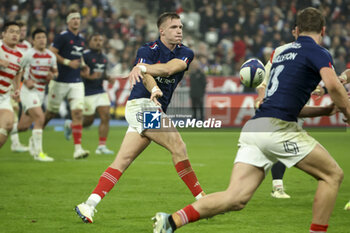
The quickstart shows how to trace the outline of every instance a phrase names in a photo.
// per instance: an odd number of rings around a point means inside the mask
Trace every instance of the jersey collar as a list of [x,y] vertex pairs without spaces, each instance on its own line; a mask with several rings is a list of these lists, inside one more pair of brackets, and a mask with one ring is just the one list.
[[160,39],[161,38],[158,38],[157,43],[159,46],[163,53],[167,54],[171,53],[175,54],[175,51],[181,47],[181,44],[176,46],[174,50],[172,51],[164,45]]

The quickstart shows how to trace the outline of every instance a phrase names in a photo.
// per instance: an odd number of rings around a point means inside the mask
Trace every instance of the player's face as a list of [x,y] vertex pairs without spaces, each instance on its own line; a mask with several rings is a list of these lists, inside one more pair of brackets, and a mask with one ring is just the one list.
[[33,40],[33,44],[34,48],[39,49],[37,50],[42,50],[46,48],[47,42],[47,37],[45,33],[37,33],[34,38]]
[[20,36],[20,30],[19,26],[15,25],[12,25],[8,27],[7,30],[2,33],[3,37],[3,42],[10,46],[13,46],[18,44]]
[[180,19],[171,19],[169,18],[168,20],[164,22],[160,29],[160,34],[165,40],[166,41],[171,44],[180,44],[182,41],[182,32],[183,26]]
[[100,35],[95,35],[97,36],[93,36],[90,41],[89,46],[91,49],[96,50],[101,50],[103,46],[103,37]]
[[80,26],[81,21],[80,17],[75,17],[71,19],[68,23],[68,28],[71,30],[78,30]]
[[22,26],[20,29],[20,40],[24,40],[26,38],[27,30],[27,26]]

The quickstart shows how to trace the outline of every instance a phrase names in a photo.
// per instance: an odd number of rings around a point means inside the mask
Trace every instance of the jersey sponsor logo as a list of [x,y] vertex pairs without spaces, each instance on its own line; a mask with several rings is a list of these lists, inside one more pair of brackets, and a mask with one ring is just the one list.
[[105,68],[105,64],[101,64],[97,63],[95,65],[94,72],[99,72],[103,73]]
[[78,46],[74,45],[73,46],[73,51],[70,53],[73,55],[82,56],[83,52],[82,54],[83,50],[83,47]]
[[175,78],[169,79],[170,78],[159,77],[159,76],[154,79],[159,83],[165,84],[169,85],[167,84],[171,84],[175,83],[176,79]]

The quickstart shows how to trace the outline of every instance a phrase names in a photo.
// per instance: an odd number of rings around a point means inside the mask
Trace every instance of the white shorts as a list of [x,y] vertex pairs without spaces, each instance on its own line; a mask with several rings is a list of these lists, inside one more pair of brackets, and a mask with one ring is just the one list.
[[12,112],[13,112],[13,108],[11,103],[11,99],[12,99],[9,93],[7,93],[3,95],[2,93],[0,96],[0,108],[1,110],[6,109],[11,111]]
[[38,90],[34,88],[32,89],[28,89],[24,84],[21,89],[20,96],[21,101],[24,112],[31,108],[40,107],[42,106],[45,94],[44,91],[38,91]]
[[265,171],[266,175],[275,162],[280,161],[288,167],[292,167],[306,156],[313,150],[317,143],[315,139],[308,135],[307,132],[300,127],[297,122],[289,122],[274,118],[259,118],[257,119],[249,120],[244,126],[240,135],[239,142],[239,148],[236,156],[235,163],[240,162],[250,164],[259,167],[263,167]]
[[84,101],[84,115],[91,115],[95,113],[97,107],[104,106],[110,106],[110,102],[109,97],[107,93],[101,93],[97,94],[88,96],[85,96]]
[[84,105],[84,95],[85,93],[84,86],[83,82],[73,83],[69,83],[59,82],[52,80],[51,80],[49,85],[48,102],[47,109],[51,112],[58,113],[62,101],[66,98],[70,101],[69,102],[71,110],[83,109]]
[[[148,98],[142,98],[138,99],[135,99],[127,101],[125,111],[125,117],[129,125],[127,132],[137,132],[141,135],[145,129],[144,130],[143,123],[143,112],[146,111],[155,111],[160,110],[158,111],[162,112],[160,106],[158,106],[152,101]],[[164,115],[166,114],[161,114]]]

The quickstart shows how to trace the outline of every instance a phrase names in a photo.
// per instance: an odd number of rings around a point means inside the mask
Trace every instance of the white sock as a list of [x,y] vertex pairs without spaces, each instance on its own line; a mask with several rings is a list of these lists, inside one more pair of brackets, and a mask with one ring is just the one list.
[[17,134],[18,132],[18,123],[14,123],[13,126],[11,133],[12,134]]
[[272,181],[273,189],[276,190],[278,188],[282,188],[283,190],[283,180],[281,179],[275,179],[273,180]]
[[42,136],[43,130],[41,129],[33,129],[32,131],[32,135],[34,143],[34,147],[37,152],[40,153],[43,151],[42,146]]
[[10,139],[11,137],[12,144],[17,144],[18,146],[19,142],[20,144],[19,137],[17,129],[17,125],[19,124],[15,123],[13,124],[13,128],[10,134]]
[[87,204],[94,207],[95,208],[101,200],[101,197],[97,194],[94,193],[90,195],[86,202],[86,204]]
[[81,144],[75,144],[75,151],[80,150],[82,150],[82,148]]

